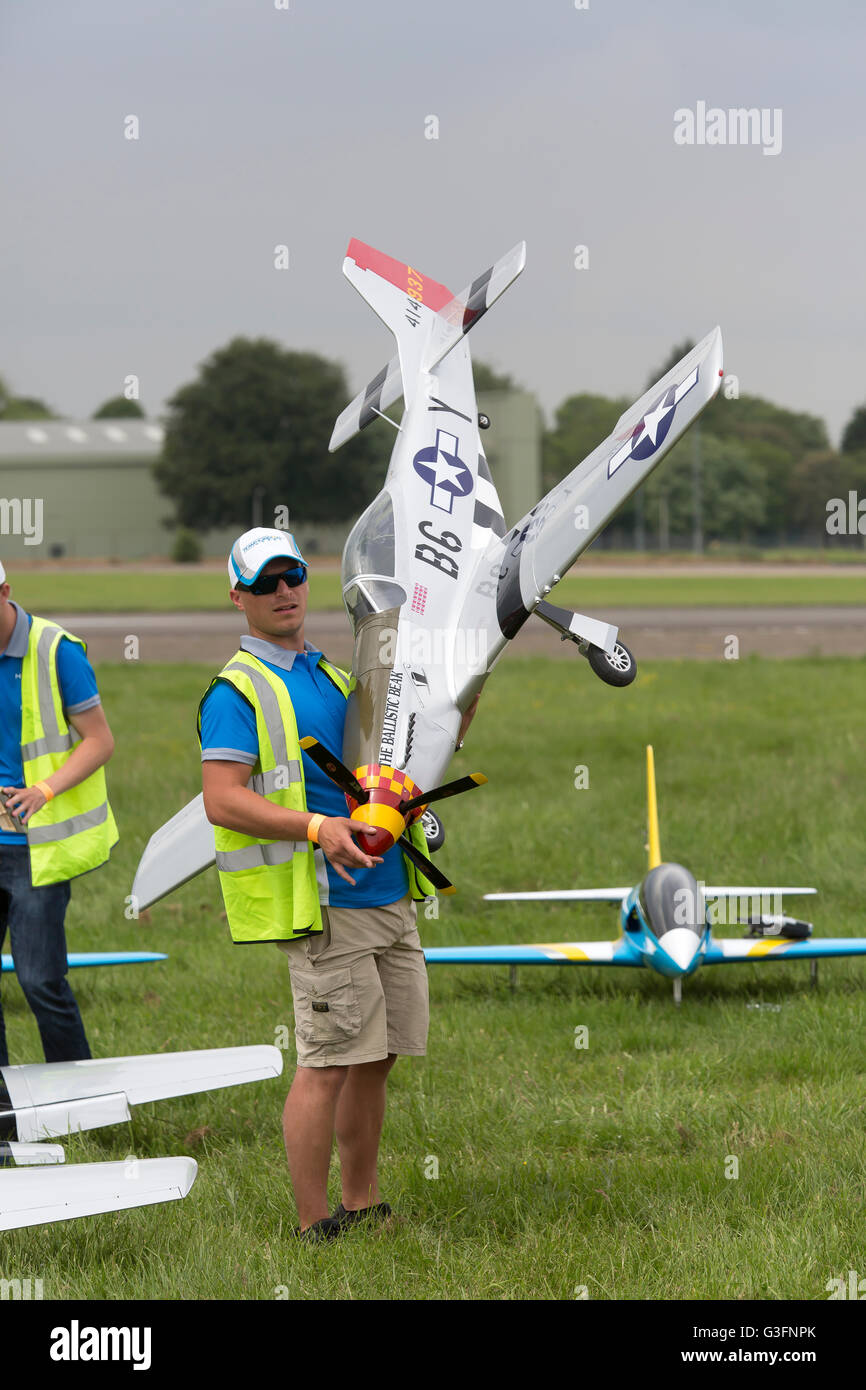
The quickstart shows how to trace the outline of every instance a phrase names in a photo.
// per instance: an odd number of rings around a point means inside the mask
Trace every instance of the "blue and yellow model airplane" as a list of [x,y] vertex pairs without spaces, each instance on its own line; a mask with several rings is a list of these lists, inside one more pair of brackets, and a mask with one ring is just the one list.
[[[684,866],[661,860],[653,749],[647,746],[649,872],[636,887],[485,894],[487,901],[606,901],[620,903],[621,935],[617,941],[574,942],[528,945],[430,948],[424,952],[428,963],[533,965],[568,964],[646,967],[673,981],[675,1003],[681,1003],[682,979],[695,973],[701,965],[775,960],[811,959],[813,982],[817,979],[818,958],[866,954],[866,938],[812,938],[812,924],[783,915],[781,908],[783,896],[813,894],[817,890],[807,887],[708,886],[698,882]],[[713,938],[712,925],[731,920],[750,926],[746,939]],[[736,899],[733,918],[729,904]]]

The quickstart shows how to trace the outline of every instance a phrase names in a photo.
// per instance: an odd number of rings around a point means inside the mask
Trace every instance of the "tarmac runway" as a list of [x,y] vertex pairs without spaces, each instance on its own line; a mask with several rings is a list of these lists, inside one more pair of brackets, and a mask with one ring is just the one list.
[[[638,659],[680,659],[721,660],[732,647],[730,638],[737,638],[739,658],[755,654],[775,658],[814,656],[866,656],[866,614],[861,607],[804,606],[800,607],[696,607],[614,608],[594,615],[618,626],[622,638]],[[93,661],[199,662],[218,667],[232,655],[244,629],[241,617],[228,609],[225,613],[197,612],[97,614],[56,612],[49,615],[86,641]],[[341,611],[312,611],[307,618],[306,636],[338,664],[349,665],[352,652],[352,638],[347,616]],[[560,641],[555,631],[533,616],[502,657],[535,656],[574,659],[577,655],[571,643]]]

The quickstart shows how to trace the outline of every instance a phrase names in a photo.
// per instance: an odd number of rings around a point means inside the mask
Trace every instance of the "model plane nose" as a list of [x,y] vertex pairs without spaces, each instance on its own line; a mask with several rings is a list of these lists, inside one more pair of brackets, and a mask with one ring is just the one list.
[[692,929],[685,927],[676,927],[664,933],[660,940],[660,947],[679,969],[686,972],[692,964],[700,944],[700,938]]
[[407,817],[400,810],[400,804],[419,792],[414,782],[403,773],[388,766],[375,764],[357,768],[354,775],[368,795],[367,801],[359,805],[351,796],[348,797],[351,819],[377,827],[375,835],[359,834],[356,840],[360,848],[371,855],[384,855],[400,838],[406,829]]

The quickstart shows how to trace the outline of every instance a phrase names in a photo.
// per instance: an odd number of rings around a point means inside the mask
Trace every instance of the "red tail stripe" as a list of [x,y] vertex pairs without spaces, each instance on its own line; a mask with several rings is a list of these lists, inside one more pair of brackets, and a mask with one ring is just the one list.
[[[410,267],[354,238],[350,241],[347,251],[347,257],[353,260],[359,269],[371,271],[408,294]],[[454,294],[444,286],[412,267],[413,287],[420,281],[421,291],[420,303],[436,312],[454,298]]]

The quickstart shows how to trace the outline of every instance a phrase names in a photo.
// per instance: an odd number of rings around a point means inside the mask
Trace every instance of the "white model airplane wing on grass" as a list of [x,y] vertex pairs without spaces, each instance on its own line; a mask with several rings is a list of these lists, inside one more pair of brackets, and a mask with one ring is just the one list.
[[0,1168],[15,1166],[21,1167],[30,1166],[56,1165],[65,1163],[65,1154],[63,1146],[39,1143],[26,1144],[17,1142],[0,1141]]
[[11,1230],[182,1199],[189,1193],[197,1174],[196,1161],[188,1157],[161,1158],[74,1165],[53,1169],[49,1167],[27,1168],[0,1175],[0,1230]]
[[130,1120],[130,1105],[229,1087],[281,1075],[283,1055],[275,1046],[263,1045],[117,1058],[0,1067],[0,1139],[28,1143]]

